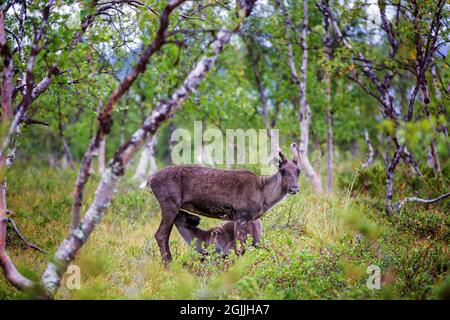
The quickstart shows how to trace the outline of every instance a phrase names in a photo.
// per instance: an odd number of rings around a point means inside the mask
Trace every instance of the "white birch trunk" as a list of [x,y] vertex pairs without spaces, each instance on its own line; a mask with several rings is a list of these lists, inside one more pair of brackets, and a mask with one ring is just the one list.
[[299,79],[295,63],[293,47],[290,38],[291,38],[290,31],[293,27],[293,24],[283,3],[281,0],[276,0],[277,5],[279,6],[284,17],[286,38],[288,50],[288,62],[291,72],[292,78],[298,89],[300,97],[300,117],[299,121],[300,129],[300,137],[298,149],[299,153],[300,166],[305,173],[306,177],[313,187],[315,192],[319,194],[323,192],[322,183],[320,177],[314,170],[308,158],[309,132],[311,117],[311,110],[306,98],[306,85],[308,54],[308,49],[306,43],[308,28],[308,4],[307,0],[304,0],[304,10],[303,23],[301,35],[301,44],[303,51],[302,62],[300,72],[302,77]]
[[371,142],[369,138],[368,131],[366,128],[364,132],[365,139],[368,149],[368,154],[367,159],[362,165],[363,168],[366,168],[372,165],[374,161],[374,150]]
[[98,156],[98,170],[99,174],[103,174],[103,173],[105,170],[105,153],[106,137],[103,137],[99,143]]
[[146,178],[157,170],[156,160],[154,156],[157,139],[156,133],[144,147],[141,154],[136,170],[134,177],[138,182],[142,182],[146,180]]

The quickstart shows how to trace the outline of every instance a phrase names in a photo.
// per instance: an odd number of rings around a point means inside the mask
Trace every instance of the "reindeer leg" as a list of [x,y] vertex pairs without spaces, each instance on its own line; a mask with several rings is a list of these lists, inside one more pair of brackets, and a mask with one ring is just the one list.
[[169,239],[170,235],[174,222],[176,216],[177,216],[179,208],[175,205],[166,205],[160,209],[162,209],[161,214],[162,216],[162,220],[155,235],[156,240],[160,249],[163,261],[166,266],[172,259],[170,250],[169,245]]
[[239,219],[234,221],[234,235],[236,246],[236,253],[237,255],[241,255],[243,254],[245,250],[246,232],[248,221],[243,219]]
[[258,247],[261,237],[262,233],[262,225],[260,220],[258,219],[256,220],[254,220],[251,226],[251,232],[253,239],[253,243],[251,244],[255,247]]

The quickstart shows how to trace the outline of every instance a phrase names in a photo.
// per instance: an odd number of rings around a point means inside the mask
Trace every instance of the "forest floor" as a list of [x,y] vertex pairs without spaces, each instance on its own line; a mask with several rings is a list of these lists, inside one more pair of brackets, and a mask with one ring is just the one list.
[[[159,208],[150,190],[138,190],[135,182],[125,179],[104,218],[74,262],[81,270],[81,289],[69,289],[63,284],[56,298],[61,299],[390,299],[419,299],[450,298],[449,203],[429,207],[412,206],[389,219],[382,213],[382,203],[359,192],[337,191],[333,197],[316,196],[308,189],[304,189],[306,182],[301,178],[299,195],[289,197],[266,214],[262,219],[264,233],[260,247],[248,250],[243,257],[231,256],[224,260],[212,254],[203,262],[187,247],[174,228],[170,243],[174,260],[167,271],[163,269],[158,248],[153,237],[160,220]],[[76,171],[21,166],[17,164],[8,175],[8,208],[16,213],[15,219],[22,232],[31,241],[49,252],[45,254],[29,249],[10,231],[8,237],[8,252],[22,273],[36,280],[61,241],[69,233],[71,194],[76,175]],[[0,299],[22,299],[28,296],[12,288],[0,275]],[[381,272],[381,289],[370,289],[367,285],[369,266],[379,267]],[[90,203],[98,178],[94,176],[89,183],[85,203]],[[203,218],[200,227],[205,228],[217,225],[221,221]]]

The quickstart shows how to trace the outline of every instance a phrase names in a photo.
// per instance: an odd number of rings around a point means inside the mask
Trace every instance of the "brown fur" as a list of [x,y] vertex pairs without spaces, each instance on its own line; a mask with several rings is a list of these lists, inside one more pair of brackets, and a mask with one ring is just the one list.
[[[179,232],[188,245],[194,240],[196,241],[196,251],[200,253],[204,252],[203,248],[213,245],[217,253],[228,254],[229,250],[233,250],[236,248],[236,244],[234,232],[234,222],[228,222],[220,226],[212,228],[207,230],[203,230],[197,227],[200,222],[200,217],[181,211],[176,218],[174,223]],[[262,228],[261,221],[258,219],[248,223],[245,230],[245,241],[249,235],[252,239],[252,245],[255,246],[259,243],[262,232]]]

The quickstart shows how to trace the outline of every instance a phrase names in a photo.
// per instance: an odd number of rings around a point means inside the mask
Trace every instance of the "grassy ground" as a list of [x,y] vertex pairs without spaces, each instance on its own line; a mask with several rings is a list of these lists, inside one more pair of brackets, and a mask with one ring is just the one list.
[[[449,255],[449,204],[425,207],[413,206],[388,220],[380,211],[381,203],[358,191],[354,184],[363,185],[359,177],[349,176],[353,193],[344,188],[333,197],[328,198],[315,196],[306,188],[297,196],[290,197],[267,213],[262,219],[264,230],[263,240],[260,248],[250,250],[242,257],[231,256],[225,260],[211,255],[204,263],[183,243],[175,228],[171,237],[171,249],[175,259],[168,271],[163,269],[154,235],[161,216],[156,201],[148,190],[137,190],[135,184],[125,179],[105,217],[77,258],[74,262],[81,269],[81,289],[68,290],[64,284],[57,295],[58,299],[299,299],[373,299],[386,298],[419,299],[450,298]],[[9,233],[8,251],[20,270],[30,277],[35,278],[42,273],[49,258],[68,231],[72,189],[76,173],[47,168],[38,169],[16,165],[8,177],[8,207],[16,212],[16,221],[23,231],[32,241],[50,252],[48,256],[26,248],[13,233]],[[367,268],[371,265],[380,266],[382,277],[380,291],[367,288]],[[0,275],[0,299],[28,298],[14,289]],[[88,187],[86,203],[90,202],[98,178],[94,177]],[[220,221],[202,218],[201,228],[216,225]],[[302,178],[301,186],[307,185]]]

